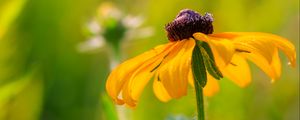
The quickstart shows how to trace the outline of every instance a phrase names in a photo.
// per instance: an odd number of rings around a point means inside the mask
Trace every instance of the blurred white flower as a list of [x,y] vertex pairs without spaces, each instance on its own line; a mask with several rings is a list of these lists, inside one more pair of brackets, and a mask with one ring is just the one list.
[[123,15],[123,14],[113,3],[109,2],[105,2],[101,4],[98,8],[97,14],[100,16],[97,16],[102,18],[100,19],[108,19],[112,18],[117,19],[121,19]]
[[141,16],[136,16],[128,15],[123,18],[125,19],[122,19],[122,23],[126,28],[130,29],[134,29],[139,27],[143,24],[144,20],[145,19]]
[[154,34],[154,28],[152,27],[146,27],[142,28],[129,30],[124,34],[126,34],[124,39],[127,40],[131,41],[129,40],[140,39],[150,37]]
[[101,26],[99,24],[96,20],[93,20],[89,22],[88,21],[87,26],[90,32],[94,35],[96,35],[102,32]]
[[85,52],[89,52],[94,51],[104,46],[105,45],[105,41],[103,37],[101,36],[96,36],[90,39],[80,43],[79,45],[78,43],[77,49],[78,51],[83,53]]
[[[99,6],[96,16],[86,24],[86,28],[87,28],[89,33],[90,33],[89,39],[81,43],[77,46],[78,51],[81,52],[89,52],[97,50],[107,44],[108,44],[112,47],[121,47],[118,45],[121,45],[124,41],[128,41],[145,38],[152,36],[154,33],[154,29],[151,27],[142,27],[144,20],[145,20],[143,16],[136,16],[124,13],[113,4],[108,2],[105,2]],[[120,48],[115,48],[111,50],[120,50]],[[121,52],[119,51],[113,51],[116,52]]]

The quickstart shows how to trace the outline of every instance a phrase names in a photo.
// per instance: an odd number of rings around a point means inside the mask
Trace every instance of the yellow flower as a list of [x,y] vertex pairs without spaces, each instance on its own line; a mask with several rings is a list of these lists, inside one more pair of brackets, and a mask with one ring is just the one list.
[[[196,41],[201,41],[208,44],[213,54],[216,65],[223,75],[223,76],[228,78],[241,87],[248,85],[251,81],[250,69],[246,60],[253,62],[269,76],[274,80],[278,79],[281,73],[281,63],[278,54],[278,49],[282,50],[288,58],[292,66],[295,66],[296,62],[296,57],[295,46],[286,39],[276,35],[266,33],[252,32],[226,32],[213,34],[212,17],[210,14],[200,15],[196,12],[187,9],[181,11],[173,22],[167,24],[166,29],[170,42],[166,44],[158,46],[140,55],[125,61],[114,69],[109,76],[106,84],[106,88],[109,95],[118,104],[125,104],[131,107],[136,106],[138,100],[144,88],[154,75],[153,86],[153,91],[159,100],[166,102],[174,98],[179,98],[186,95],[187,93],[188,84],[194,85],[193,75],[191,67],[191,59],[194,47],[196,46]],[[219,90],[218,82],[214,76],[207,73],[207,83],[204,89],[204,95],[211,96]]]

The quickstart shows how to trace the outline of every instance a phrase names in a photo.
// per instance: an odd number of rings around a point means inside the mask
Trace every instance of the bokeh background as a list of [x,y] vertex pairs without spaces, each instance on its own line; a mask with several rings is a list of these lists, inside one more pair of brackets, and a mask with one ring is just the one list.
[[[159,44],[168,42],[164,29],[164,25],[172,20],[181,9],[187,8],[195,10],[203,14],[208,11],[213,14],[215,19],[214,24],[215,32],[234,31],[252,31],[273,33],[288,38],[295,46],[299,57],[299,0],[293,0],[169,0],[113,0],[109,1],[99,0],[0,0],[0,120],[134,120],[187,120],[194,119],[196,114],[196,107],[193,89],[189,88],[188,96],[165,103],[158,101],[153,94],[151,83],[147,86],[137,107],[133,110],[123,106],[115,106],[107,96],[104,88],[106,79],[111,69],[120,62],[143,52]],[[251,63],[253,81],[247,88],[240,88],[227,79],[220,80],[221,90],[213,97],[205,98],[207,120],[299,120],[299,67],[291,68],[286,58],[281,54],[283,65],[282,77],[278,81],[271,83],[270,79],[259,69]],[[296,64],[299,66],[299,59]]]

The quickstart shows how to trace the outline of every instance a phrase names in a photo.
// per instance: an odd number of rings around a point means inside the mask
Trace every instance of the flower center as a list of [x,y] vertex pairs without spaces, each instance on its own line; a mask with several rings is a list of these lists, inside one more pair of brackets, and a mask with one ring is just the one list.
[[202,16],[198,13],[192,10],[186,9],[182,10],[180,12],[174,20],[166,25],[165,28],[168,34],[168,39],[171,41],[176,41],[191,38],[194,33],[199,32],[206,34],[210,34],[213,33],[213,24],[212,26],[213,19],[211,14],[209,13],[207,13],[203,16]]

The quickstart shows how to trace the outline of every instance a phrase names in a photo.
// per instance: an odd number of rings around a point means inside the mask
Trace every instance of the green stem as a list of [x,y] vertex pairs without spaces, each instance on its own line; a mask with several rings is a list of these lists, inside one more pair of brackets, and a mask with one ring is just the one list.
[[195,90],[196,96],[197,108],[198,116],[198,120],[205,120],[204,111],[203,93],[203,88],[206,84],[207,80],[206,72],[206,68],[204,63],[203,56],[201,50],[201,42],[195,40],[196,44],[193,51],[192,58],[192,68],[194,80]]
[[204,111],[204,106],[203,93],[203,89],[199,84],[195,84],[196,97],[197,107],[198,116],[198,120],[205,120]]

